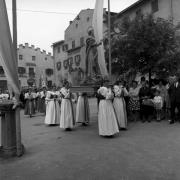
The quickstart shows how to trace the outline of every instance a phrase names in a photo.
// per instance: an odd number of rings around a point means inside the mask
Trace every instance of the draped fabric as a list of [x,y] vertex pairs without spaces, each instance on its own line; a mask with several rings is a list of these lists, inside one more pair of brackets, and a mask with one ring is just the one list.
[[8,83],[16,94],[20,94],[20,89],[18,77],[17,66],[16,58],[15,53],[13,46],[12,41],[9,24],[8,20],[7,11],[6,7],[5,0],[0,0],[0,63],[2,66],[4,70]]
[[[103,9],[104,0],[96,0],[96,3],[93,16],[93,20],[92,24],[94,31],[94,35],[97,43],[100,43],[103,39],[103,14],[104,10]],[[98,61],[101,73],[103,77],[107,77],[108,75],[108,74],[105,61],[104,48],[103,44],[97,47],[98,51]]]

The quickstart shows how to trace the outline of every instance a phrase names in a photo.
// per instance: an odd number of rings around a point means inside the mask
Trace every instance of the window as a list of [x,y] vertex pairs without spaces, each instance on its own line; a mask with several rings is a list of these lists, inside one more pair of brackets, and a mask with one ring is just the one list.
[[48,68],[48,69],[45,70],[46,75],[49,76],[53,75],[53,69]]
[[80,20],[79,14],[76,19],[79,20]]
[[87,17],[87,22],[89,22],[90,18],[91,17]]
[[78,28],[78,24],[76,24],[76,28]]
[[76,55],[75,58],[75,65],[78,66],[80,65],[81,60],[81,56],[80,55]]
[[72,66],[73,62],[73,57],[70,57],[68,60],[70,65],[71,64]]
[[23,55],[19,55],[19,60],[23,60]]
[[56,65],[58,71],[62,70],[61,69],[61,62],[58,62]]
[[47,60],[47,57],[45,57],[45,60]]
[[68,49],[68,44],[64,44],[66,45],[63,45],[63,51],[67,51]]
[[23,67],[18,67],[18,73],[21,74],[25,74],[26,73],[26,69]]
[[59,46],[57,50],[58,52],[59,54],[60,52],[60,48]]
[[72,49],[76,48],[75,47],[75,41],[72,41]]
[[32,61],[35,61],[36,60],[36,56],[32,56]]
[[153,13],[157,12],[159,9],[158,4],[158,0],[152,0],[151,4],[152,12]]
[[138,16],[139,17],[142,13],[141,9],[138,9],[136,12],[136,16]]
[[34,68],[31,68],[30,66],[29,71],[29,76],[31,77],[35,77],[35,75]]
[[84,46],[84,37],[81,37],[80,40],[80,46]]

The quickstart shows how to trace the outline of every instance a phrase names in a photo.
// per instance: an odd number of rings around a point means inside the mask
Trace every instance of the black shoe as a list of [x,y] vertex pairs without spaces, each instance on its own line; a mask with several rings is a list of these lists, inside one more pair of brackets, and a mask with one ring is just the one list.
[[126,131],[128,129],[126,128],[120,128],[121,131]]
[[72,129],[70,128],[66,128],[65,131],[72,131]]
[[82,123],[82,126],[88,126],[88,124],[86,123]]

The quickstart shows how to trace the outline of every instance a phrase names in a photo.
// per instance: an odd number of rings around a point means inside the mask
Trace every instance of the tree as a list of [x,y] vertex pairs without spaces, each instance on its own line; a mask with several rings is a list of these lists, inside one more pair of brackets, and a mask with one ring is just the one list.
[[[151,79],[151,73],[155,68],[157,71],[157,65],[159,65],[159,61],[165,57],[173,55],[177,50],[177,45],[175,33],[175,28],[171,22],[167,20],[160,18],[155,18],[151,15],[142,16],[142,15],[135,18],[134,20],[130,21],[125,20],[125,21],[121,23],[122,25],[120,32],[116,38],[116,40],[112,39],[113,43],[113,48],[112,57],[118,59],[118,62],[114,63],[114,65],[119,64],[125,60],[127,68],[132,68],[138,71],[149,72],[149,79]],[[168,63],[165,60],[164,63]]]

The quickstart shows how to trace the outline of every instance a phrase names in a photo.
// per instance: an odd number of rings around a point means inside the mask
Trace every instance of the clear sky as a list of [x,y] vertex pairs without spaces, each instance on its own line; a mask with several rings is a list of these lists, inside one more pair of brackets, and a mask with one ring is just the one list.
[[[23,44],[27,42],[34,45],[49,52],[52,52],[51,45],[55,42],[64,39],[64,30],[69,26],[69,21],[74,19],[79,12],[83,9],[94,8],[95,4],[95,0],[17,0],[18,28],[18,44]],[[111,0],[111,11],[115,12],[119,12],[130,5],[138,0]],[[12,4],[12,0],[5,0],[7,5],[9,18],[11,28],[12,20],[12,10],[11,12]],[[104,0],[104,8],[108,8],[107,4],[108,0]],[[32,12],[34,11],[44,11],[42,12]]]

